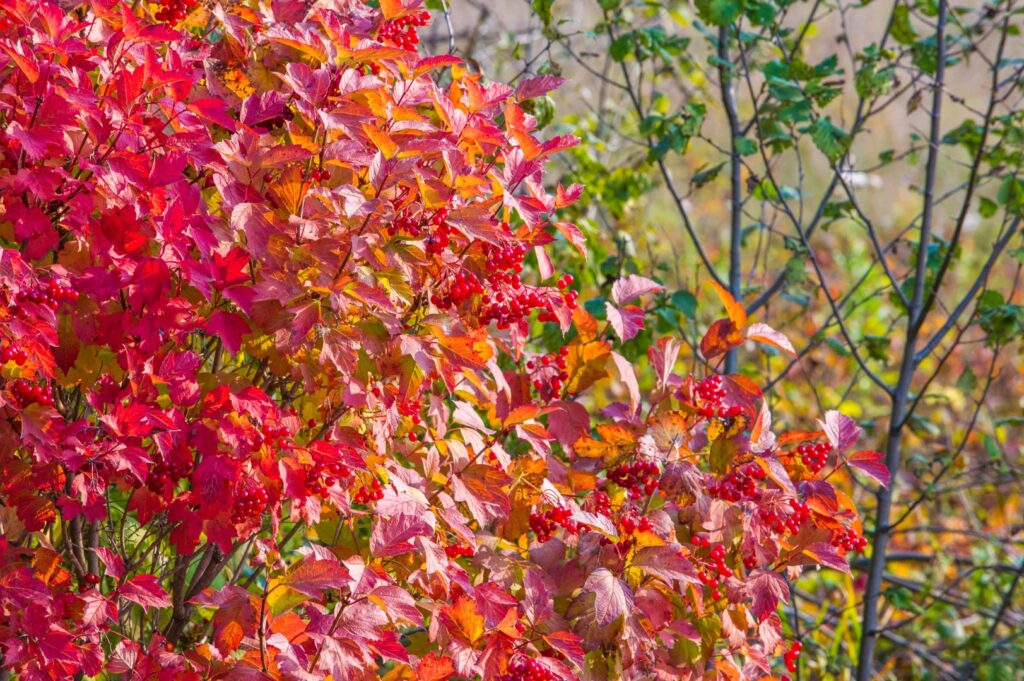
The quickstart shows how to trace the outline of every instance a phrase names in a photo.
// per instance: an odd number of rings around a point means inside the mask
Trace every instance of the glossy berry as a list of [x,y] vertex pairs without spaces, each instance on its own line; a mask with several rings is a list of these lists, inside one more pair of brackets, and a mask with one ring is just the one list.
[[549,669],[534,658],[518,657],[509,664],[507,672],[499,677],[500,681],[557,681],[557,677]]
[[796,453],[800,456],[802,462],[812,473],[817,474],[826,466],[828,455],[831,451],[832,447],[829,443],[820,443],[818,444],[804,444],[797,447]]
[[451,545],[446,547],[445,548],[445,552],[448,557],[453,560],[460,557],[470,557],[474,555],[475,551],[471,546],[465,545]]
[[20,367],[27,362],[28,357],[27,352],[22,348],[17,348],[13,346],[5,346],[0,352],[0,365],[12,362]]
[[530,514],[529,521],[530,528],[537,536],[537,540],[543,543],[551,539],[554,531],[561,527],[565,529],[571,534],[578,534],[579,526],[576,522],[571,520],[572,513],[571,509],[564,507],[556,507],[545,511],[537,511]]
[[266,507],[269,497],[266,489],[254,481],[241,481],[236,487],[235,496],[232,513],[232,522],[241,523],[253,518],[258,518]]
[[792,673],[796,671],[797,661],[801,653],[802,645],[799,641],[794,641],[789,648],[784,654],[784,663],[788,671]]
[[633,500],[652,495],[657,489],[660,472],[658,464],[653,461],[642,461],[638,460],[630,464],[621,464],[608,472],[608,480],[623,488]]
[[426,11],[402,16],[386,22],[378,29],[377,38],[382,42],[390,43],[399,48],[410,51],[415,50],[419,42],[419,37],[415,28],[425,26],[429,21],[430,15]]
[[353,498],[354,503],[366,505],[374,501],[377,501],[383,498],[383,492],[381,483],[379,479],[373,478],[369,485],[361,485],[357,491]]

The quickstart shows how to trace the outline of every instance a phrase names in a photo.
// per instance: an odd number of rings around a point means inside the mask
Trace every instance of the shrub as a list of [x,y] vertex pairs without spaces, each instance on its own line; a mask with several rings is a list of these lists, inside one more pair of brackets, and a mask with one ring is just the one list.
[[[636,274],[616,281],[604,329],[578,306],[573,276],[553,271],[546,248],[584,248],[579,231],[554,217],[582,188],[544,187],[543,162],[574,139],[537,140],[522,104],[560,84],[553,76],[526,80],[515,88],[487,81],[453,57],[418,55],[416,29],[428,16],[412,3],[382,0],[379,9],[352,0],[309,8],[305,3],[91,3],[69,10],[49,1],[4,0],[0,49],[3,187],[0,265],[2,557],[0,643],[5,667],[24,677],[419,679],[688,678],[713,668],[723,677],[760,678],[799,655],[799,642],[785,642],[777,608],[790,597],[787,580],[808,564],[846,569],[844,554],[863,547],[856,510],[833,482],[854,467],[884,479],[875,454],[849,452],[858,429],[838,413],[827,413],[821,431],[773,436],[759,389],[744,377],[678,372],[678,341],[665,337],[648,349],[649,371],[639,376],[615,348],[643,327],[645,298],[661,287]],[[701,348],[710,360],[750,339],[792,352],[785,338],[755,323],[720,289],[729,316],[712,327]]]

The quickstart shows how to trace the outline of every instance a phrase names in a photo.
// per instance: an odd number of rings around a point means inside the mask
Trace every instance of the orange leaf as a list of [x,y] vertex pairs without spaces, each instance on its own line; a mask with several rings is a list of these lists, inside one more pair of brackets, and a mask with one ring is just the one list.
[[421,659],[417,669],[417,681],[446,681],[456,674],[451,658],[444,656],[440,656],[432,651]]
[[482,639],[484,632],[484,617],[477,611],[475,601],[470,597],[463,595],[457,599],[454,605],[442,607],[442,613],[449,622],[449,632],[460,636],[469,644],[474,645]]
[[742,343],[745,339],[732,319],[720,319],[710,326],[701,342],[701,351],[705,358],[710,359],[725,354]]
[[747,318],[747,314],[744,306],[736,301],[733,297],[730,292],[713,280],[707,282],[716,292],[721,300],[727,312],[729,318],[738,330],[742,329],[746,326]]
[[587,436],[579,438],[574,444],[573,448],[577,455],[588,458],[601,458],[608,462],[612,462],[636,449],[637,429],[621,423],[613,423],[611,424],[601,424],[596,427],[600,440]]
[[398,152],[398,146],[390,136],[384,131],[369,125],[363,124],[362,128],[364,132],[378,149],[381,151],[385,159],[392,159]]

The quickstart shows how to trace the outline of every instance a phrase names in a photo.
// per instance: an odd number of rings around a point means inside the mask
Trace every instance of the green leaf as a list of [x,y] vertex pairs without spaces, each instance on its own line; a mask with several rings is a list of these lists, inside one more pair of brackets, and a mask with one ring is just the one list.
[[684,290],[673,292],[671,296],[672,305],[687,318],[692,319],[696,319],[697,303],[697,299],[691,292]]
[[691,180],[691,184],[698,188],[702,187],[716,178],[726,163],[723,162],[708,168],[706,164],[694,174]]
[[742,4],[736,0],[696,0],[696,4],[699,16],[708,23],[717,26],[723,26],[731,24],[739,15]]
[[912,44],[917,38],[917,34],[911,25],[909,9],[906,5],[900,4],[893,9],[890,32],[894,39],[901,44],[908,45]]
[[745,137],[737,137],[735,140],[735,144],[738,152],[743,156],[748,156],[757,152],[758,148],[756,142]]
[[839,161],[846,152],[849,144],[849,137],[846,132],[832,123],[829,117],[823,117],[814,122],[809,129],[813,140],[818,149],[833,163]]
[[612,59],[617,62],[622,62],[633,53],[635,39],[633,33],[626,33],[618,37],[611,45],[609,49],[609,53]]

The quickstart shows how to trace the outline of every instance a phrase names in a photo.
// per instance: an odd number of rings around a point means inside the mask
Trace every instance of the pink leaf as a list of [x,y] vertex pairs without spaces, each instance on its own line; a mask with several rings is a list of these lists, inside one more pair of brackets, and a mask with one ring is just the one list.
[[161,608],[170,606],[171,602],[167,594],[152,574],[141,574],[134,577],[124,584],[118,591],[119,595],[123,598],[139,605],[146,609],[153,607]]
[[326,589],[341,589],[348,576],[348,572],[340,563],[330,560],[316,560],[306,559],[290,572],[285,583],[292,588],[304,594],[319,598]]
[[747,330],[747,338],[751,340],[778,348],[790,356],[796,358],[797,354],[792,344],[786,336],[764,323],[754,323],[749,326]]
[[631,412],[635,413],[640,401],[640,394],[638,382],[635,371],[632,364],[617,352],[612,352],[611,355],[613,362],[619,374],[620,378],[627,388],[630,398],[630,406]]
[[118,579],[124,574],[124,563],[120,555],[108,548],[100,547],[91,549],[105,566],[106,574],[114,578]]
[[635,337],[644,326],[644,312],[640,307],[633,305],[628,305],[620,309],[611,304],[611,302],[606,302],[607,318],[617,336],[624,342]]
[[612,299],[616,305],[622,306],[642,295],[662,290],[662,286],[650,279],[637,275],[630,275],[626,277],[618,279],[612,286]]
[[890,472],[886,466],[884,460],[884,455],[875,451],[857,451],[852,454],[847,461],[849,465],[867,475],[884,487],[888,488],[891,479]]
[[595,615],[598,626],[604,627],[632,611],[634,602],[633,594],[629,587],[609,570],[602,567],[594,571],[587,579],[584,585],[584,591],[595,593]]
[[784,578],[779,573],[768,570],[756,570],[748,576],[747,584],[752,600],[752,607],[754,614],[760,622],[764,620],[776,611],[779,602],[788,602],[789,594],[789,588]]
[[845,451],[856,442],[862,431],[853,419],[834,410],[826,411],[824,423],[818,421],[827,436],[830,443],[837,453]]
[[586,239],[581,230],[573,223],[555,222],[554,226],[566,239],[582,256],[587,257],[587,252],[585,246]]

